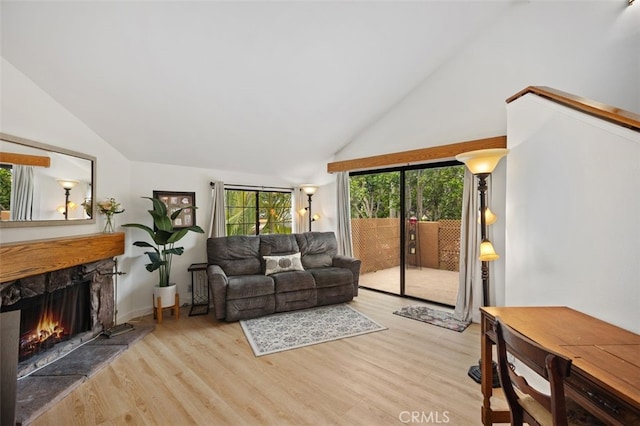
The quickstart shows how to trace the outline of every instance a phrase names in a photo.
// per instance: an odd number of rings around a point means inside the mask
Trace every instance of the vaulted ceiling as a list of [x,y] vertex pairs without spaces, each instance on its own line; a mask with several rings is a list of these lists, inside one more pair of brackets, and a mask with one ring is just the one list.
[[203,1],[47,2],[3,1],[1,7],[1,55],[129,160],[275,174],[286,160],[291,176],[302,176],[328,159],[400,101],[512,4],[508,1],[316,2],[299,1],[223,2]]

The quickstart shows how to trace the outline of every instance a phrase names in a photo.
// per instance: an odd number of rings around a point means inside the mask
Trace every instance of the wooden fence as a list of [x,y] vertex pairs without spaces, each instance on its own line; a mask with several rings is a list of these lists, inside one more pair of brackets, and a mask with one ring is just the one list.
[[[400,224],[398,218],[376,218],[372,219],[351,219],[354,255],[362,260],[361,273],[373,272],[394,267],[400,265]],[[417,222],[415,248],[411,253],[407,252],[406,258],[408,266],[415,267],[422,267],[458,271],[459,265],[460,230],[460,220],[443,220],[438,222]]]

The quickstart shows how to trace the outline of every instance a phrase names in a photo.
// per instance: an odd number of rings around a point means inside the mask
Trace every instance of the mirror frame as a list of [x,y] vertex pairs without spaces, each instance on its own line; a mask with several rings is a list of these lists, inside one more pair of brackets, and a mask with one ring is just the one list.
[[[95,157],[74,151],[54,146],[15,136],[0,132],[0,139],[8,142],[52,152],[71,156],[87,160],[91,162],[91,177],[92,181],[91,194],[91,199],[95,202],[97,167],[97,161]],[[96,223],[96,203],[92,202],[92,217],[88,219],[62,220],[44,220],[22,221],[0,221],[0,228],[38,227],[41,226],[57,226],[86,225]]]

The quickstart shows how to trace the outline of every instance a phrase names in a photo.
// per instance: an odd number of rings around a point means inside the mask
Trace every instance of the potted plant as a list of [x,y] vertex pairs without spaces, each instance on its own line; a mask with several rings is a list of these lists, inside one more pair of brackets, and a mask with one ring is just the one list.
[[148,211],[153,219],[154,229],[143,224],[133,223],[121,225],[125,227],[132,227],[141,229],[147,232],[154,244],[144,241],[133,242],[134,246],[150,248],[154,250],[145,252],[151,262],[145,265],[148,272],[159,271],[159,281],[154,292],[154,308],[156,305],[156,297],[161,297],[161,307],[170,307],[175,305],[176,284],[170,281],[172,255],[183,255],[184,247],[176,247],[175,244],[191,231],[199,233],[205,232],[197,225],[177,229],[173,228],[173,222],[183,210],[191,208],[195,210],[196,206],[186,206],[176,210],[169,217],[165,203],[156,198],[144,197],[152,201],[154,209]]

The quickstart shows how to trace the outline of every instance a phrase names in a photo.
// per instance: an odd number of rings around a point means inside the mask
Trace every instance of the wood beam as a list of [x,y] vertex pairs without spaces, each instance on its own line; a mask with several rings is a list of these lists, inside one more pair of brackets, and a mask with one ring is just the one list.
[[332,173],[344,171],[351,171],[380,168],[403,165],[426,163],[431,161],[452,159],[459,154],[465,152],[483,149],[496,148],[506,148],[506,136],[497,136],[493,137],[463,142],[413,150],[361,158],[328,163],[327,168],[327,173]]
[[11,281],[26,277],[62,269],[124,254],[124,233],[106,234],[102,233],[79,236],[0,244],[0,283]]
[[40,156],[23,154],[6,152],[0,152],[0,163],[5,164],[10,164],[32,166],[46,167],[46,168],[50,167],[50,157],[44,156]]

